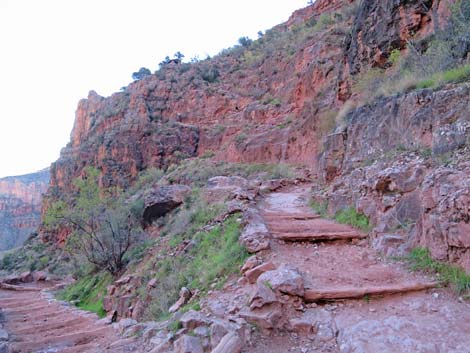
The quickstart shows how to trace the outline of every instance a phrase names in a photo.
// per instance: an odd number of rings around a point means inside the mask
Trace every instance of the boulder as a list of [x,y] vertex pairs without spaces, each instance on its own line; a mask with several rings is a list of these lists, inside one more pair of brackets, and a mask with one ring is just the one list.
[[213,349],[211,353],[240,353],[242,349],[243,344],[242,341],[238,335],[234,332],[229,332],[231,333],[226,334],[222,339],[215,349]]
[[250,308],[253,309],[261,308],[266,305],[274,303],[278,301],[275,294],[272,289],[268,287],[265,283],[259,283],[257,284],[255,293],[251,296],[250,301]]
[[241,270],[242,273],[246,273],[247,271],[252,269],[257,266],[260,265],[262,260],[257,257],[255,255],[248,258],[245,263],[242,267]]
[[264,273],[260,275],[257,281],[257,286],[267,286],[277,293],[283,294],[287,294],[302,297],[304,294],[304,281],[302,277],[297,269],[291,266],[284,264],[280,266],[275,270],[269,271]]
[[257,196],[259,188],[249,184],[247,179],[237,176],[217,176],[210,179],[204,192],[209,200],[216,200],[231,199],[252,201]]
[[244,188],[248,186],[248,183],[247,179],[237,176],[217,176],[209,179],[207,184],[207,188],[212,189],[230,189],[232,190],[238,188]]
[[28,283],[33,282],[34,279],[33,276],[32,272],[28,271],[20,274],[19,278],[20,282],[24,283]]
[[187,335],[184,335],[174,342],[174,353],[204,353],[201,341],[199,338]]
[[165,215],[183,203],[185,197],[191,192],[191,188],[185,185],[168,185],[164,186],[156,186],[149,190],[146,190],[143,195],[139,195],[144,199],[144,208],[143,221],[144,225],[149,225],[157,219]]
[[188,302],[192,295],[191,291],[187,288],[186,287],[182,287],[179,293],[180,297],[177,302],[170,307],[169,310],[170,313],[173,313],[177,311],[184,305]]
[[207,326],[210,324],[210,320],[203,314],[200,312],[193,310],[191,310],[187,312],[180,318],[180,321],[183,327],[184,328],[188,330],[193,330],[198,327],[203,326]]
[[327,341],[334,339],[336,334],[336,329],[332,315],[329,311],[319,308],[314,309],[309,309],[303,313],[300,317],[293,318],[289,320],[289,329],[299,334],[306,335],[315,335],[318,340]]
[[259,309],[253,310],[245,309],[240,312],[239,316],[243,318],[248,322],[258,326],[263,329],[271,329],[283,326],[282,325],[283,314],[280,305],[277,303],[273,303],[275,304],[266,305]]
[[126,318],[128,319],[123,319],[118,322],[118,328],[121,333],[133,326],[137,325],[137,321],[132,319],[130,319]]
[[214,348],[219,344],[222,339],[229,331],[229,327],[226,323],[222,322],[215,322],[211,325],[210,330],[210,342],[212,347]]
[[42,281],[46,281],[47,277],[47,273],[43,271],[35,271],[37,272],[33,272],[33,279],[35,282]]
[[270,271],[276,269],[275,265],[271,262],[267,262],[253,268],[247,271],[246,270],[245,277],[247,278],[248,282],[252,284],[256,283],[257,280],[260,275],[268,271]]
[[270,233],[267,228],[261,216],[257,210],[253,208],[251,208],[246,211],[244,215],[244,219],[245,227],[240,236],[240,243],[246,248],[248,252],[255,253],[269,248],[269,241]]

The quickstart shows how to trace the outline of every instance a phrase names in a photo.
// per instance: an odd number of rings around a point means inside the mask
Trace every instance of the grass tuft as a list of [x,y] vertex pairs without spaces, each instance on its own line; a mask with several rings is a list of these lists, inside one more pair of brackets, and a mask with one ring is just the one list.
[[369,232],[371,228],[369,222],[368,218],[363,214],[356,211],[354,207],[348,207],[337,212],[335,216],[336,221],[342,224],[347,224],[366,232]]
[[432,258],[428,249],[420,247],[417,247],[411,251],[406,259],[409,263],[412,270],[419,271],[423,271],[429,273],[437,274],[440,280],[443,285],[449,285],[453,286],[457,293],[460,294],[468,293],[470,290],[470,275],[460,268],[449,264],[437,261]]
[[103,307],[103,298],[106,293],[106,288],[112,281],[112,276],[107,273],[98,273],[100,274],[89,275],[72,284],[57,294],[57,299],[68,301],[76,301],[76,306],[84,310],[94,312],[101,318],[105,317],[106,313]]

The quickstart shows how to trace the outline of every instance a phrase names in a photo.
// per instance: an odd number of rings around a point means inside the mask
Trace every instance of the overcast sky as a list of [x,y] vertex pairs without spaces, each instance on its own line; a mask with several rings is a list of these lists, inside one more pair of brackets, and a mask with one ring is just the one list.
[[87,96],[89,90],[95,90],[106,97],[129,83],[133,72],[144,66],[154,71],[167,54],[171,56],[179,50],[188,57],[214,55],[222,49],[234,45],[241,36],[256,38],[259,30],[263,31],[286,20],[294,10],[307,6],[307,0],[202,0],[196,1],[142,0],[0,0],[0,176],[24,174],[42,169],[58,158],[60,150],[69,140],[78,100]]

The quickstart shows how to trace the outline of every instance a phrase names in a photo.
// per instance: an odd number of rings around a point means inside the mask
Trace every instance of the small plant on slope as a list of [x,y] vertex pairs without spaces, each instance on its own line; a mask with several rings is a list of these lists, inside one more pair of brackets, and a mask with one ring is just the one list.
[[337,212],[335,216],[336,221],[343,224],[347,224],[366,232],[370,231],[370,226],[368,218],[363,214],[357,212],[354,207],[348,207]]
[[445,285],[452,285],[455,289],[457,293],[462,294],[468,293],[470,290],[470,275],[468,274],[462,269],[456,266],[437,261],[432,258],[428,249],[420,247],[417,247],[411,251],[406,259],[409,263],[412,270],[417,270],[435,274],[437,274],[441,282]]

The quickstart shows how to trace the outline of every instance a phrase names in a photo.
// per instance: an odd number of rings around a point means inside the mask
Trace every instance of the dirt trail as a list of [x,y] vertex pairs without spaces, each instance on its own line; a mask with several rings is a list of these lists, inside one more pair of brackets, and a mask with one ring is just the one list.
[[59,352],[70,353],[133,352],[137,352],[136,345],[130,344],[128,340],[120,344],[121,339],[110,325],[106,325],[98,321],[98,317],[94,314],[85,312],[53,299],[50,292],[37,287],[38,291],[22,291],[0,290],[0,307],[2,311],[2,319],[5,329],[9,334],[10,353],[50,353]]
[[277,265],[286,264],[296,267],[303,277],[306,289],[304,299],[305,307],[296,319],[300,322],[316,322],[316,334],[303,337],[295,333],[281,333],[276,337],[267,338],[260,335],[251,352],[303,352],[375,353],[380,352],[413,353],[470,353],[470,305],[458,299],[450,290],[436,288],[434,280],[419,274],[409,272],[403,264],[383,258],[371,248],[366,235],[355,229],[316,216],[308,206],[309,185],[292,188],[268,195],[258,206],[272,235],[270,243],[271,249],[262,255],[263,261]]

